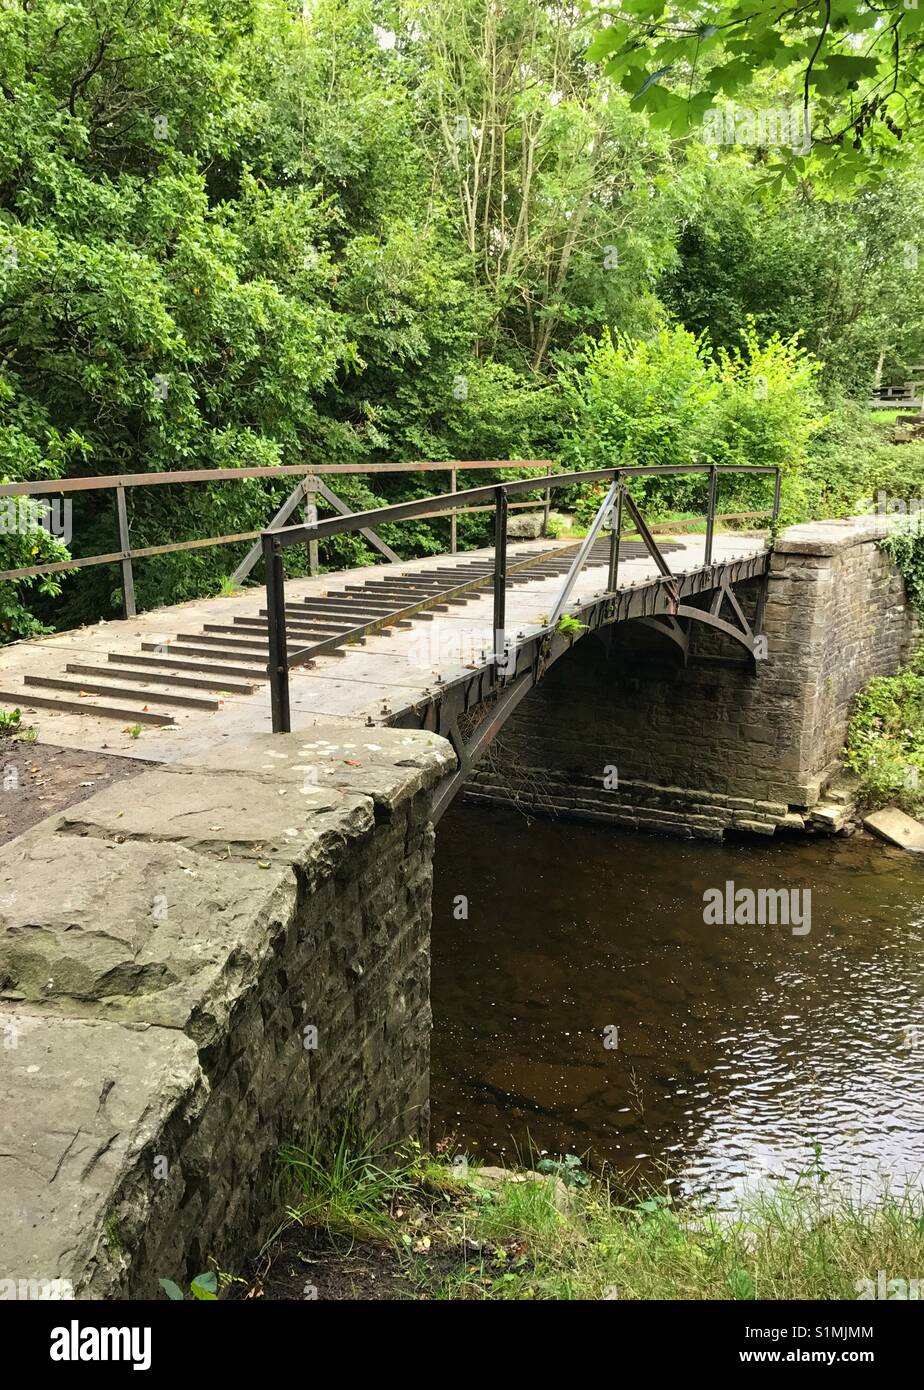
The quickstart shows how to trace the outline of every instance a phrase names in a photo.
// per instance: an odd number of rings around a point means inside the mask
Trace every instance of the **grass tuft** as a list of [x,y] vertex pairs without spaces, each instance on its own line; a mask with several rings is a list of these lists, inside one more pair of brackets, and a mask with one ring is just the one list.
[[832,1189],[819,1155],[795,1182],[779,1182],[742,1198],[734,1211],[720,1210],[703,1200],[677,1201],[665,1185],[626,1192],[612,1182],[581,1173],[582,1182],[562,1180],[565,1164],[552,1163],[546,1173],[514,1168],[504,1175],[472,1165],[459,1167],[410,1147],[396,1152],[359,1137],[354,1127],[346,1124],[330,1141],[285,1148],[281,1166],[292,1197],[287,1220],[375,1244],[380,1255],[387,1250],[395,1278],[409,1298],[483,1300],[704,1300],[857,1299],[865,1279],[924,1280],[924,1193],[918,1190],[895,1195],[885,1191],[870,1203]]

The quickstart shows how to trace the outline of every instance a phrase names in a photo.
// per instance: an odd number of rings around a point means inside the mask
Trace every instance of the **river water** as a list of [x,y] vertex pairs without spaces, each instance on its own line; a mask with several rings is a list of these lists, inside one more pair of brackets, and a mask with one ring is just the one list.
[[[818,1144],[822,1166],[844,1184],[866,1193],[920,1179],[924,1171],[924,862],[865,838],[745,841],[717,845],[635,834],[562,821],[526,820],[518,813],[459,805],[448,812],[438,830],[433,907],[433,1137],[454,1135],[456,1146],[490,1161],[512,1161],[534,1149],[585,1156],[589,1162],[653,1181],[667,1174],[683,1190],[725,1199],[772,1176],[793,1176],[811,1165]],[[740,888],[810,891],[810,931],[779,925],[711,925],[704,921],[704,893],[729,882]]]

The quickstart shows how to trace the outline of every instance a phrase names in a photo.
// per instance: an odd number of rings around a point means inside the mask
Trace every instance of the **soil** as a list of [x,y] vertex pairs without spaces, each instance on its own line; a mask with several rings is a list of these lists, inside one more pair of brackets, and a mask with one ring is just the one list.
[[238,1285],[229,1296],[238,1299],[350,1301],[355,1300],[404,1300],[425,1297],[401,1265],[394,1249],[385,1242],[338,1235],[321,1228],[295,1225],[283,1232],[268,1251],[255,1262],[245,1289]]
[[0,844],[13,839],[47,816],[80,802],[111,783],[133,777],[150,768],[155,764],[134,759],[97,753],[89,753],[29,742],[15,735],[0,737]]
[[468,1276],[476,1285],[484,1261],[489,1265],[488,1284],[495,1256],[499,1258],[498,1270],[507,1269],[524,1248],[517,1240],[505,1240],[497,1245],[464,1238],[459,1218],[473,1205],[474,1197],[467,1193],[438,1193],[417,1189],[390,1210],[398,1240],[334,1231],[324,1225],[292,1223],[285,1227],[222,1295],[226,1299],[373,1301],[428,1300],[434,1296],[445,1297],[444,1286],[449,1276]]

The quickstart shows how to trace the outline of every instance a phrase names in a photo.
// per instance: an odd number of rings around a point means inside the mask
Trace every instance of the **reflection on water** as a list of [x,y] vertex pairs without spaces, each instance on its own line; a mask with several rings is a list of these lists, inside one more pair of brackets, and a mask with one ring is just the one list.
[[[924,863],[866,840],[768,841],[716,845],[632,834],[567,822],[527,821],[517,813],[458,806],[445,816],[438,831],[433,908],[433,1134],[453,1133],[475,1153],[513,1158],[515,1145],[581,1153],[652,1177],[655,1165],[667,1164],[687,1189],[726,1195],[767,1175],[794,1174],[811,1162],[813,1142],[821,1145],[824,1167],[855,1186],[877,1187],[883,1173],[901,1181],[924,1174]],[[705,926],[703,893],[730,880],[738,887],[811,889],[811,932],[800,936],[781,926]],[[468,920],[456,920],[460,894],[468,900]]]

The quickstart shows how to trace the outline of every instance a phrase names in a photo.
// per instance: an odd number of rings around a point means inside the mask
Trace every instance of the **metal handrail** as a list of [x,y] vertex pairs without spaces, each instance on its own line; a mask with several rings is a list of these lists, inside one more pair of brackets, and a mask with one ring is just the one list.
[[[507,514],[511,496],[537,488],[535,480],[525,479],[448,493],[316,522],[268,529],[262,535],[267,603],[268,666],[273,732],[290,732],[289,670],[305,663],[332,645],[329,640],[288,653],[285,607],[283,551],[294,544],[314,543],[329,536],[348,533],[378,525],[462,510],[491,500],[495,513],[494,566],[489,575],[443,592],[443,597],[478,589],[493,580],[495,661],[500,662],[504,656],[507,566]],[[709,473],[704,569],[711,567],[719,476],[728,475],[774,475],[773,525],[779,517],[781,493],[781,469],[774,465],[685,465],[636,465],[554,475],[542,480],[547,490],[605,482],[611,484],[571,567],[553,610],[558,621],[572,588],[598,534],[610,518],[611,540],[608,587],[612,592],[617,584],[622,516],[627,511],[664,578],[670,583],[671,571],[626,485],[632,478]],[[425,601],[380,618],[377,627],[384,627],[427,606]]]
[[[131,546],[127,499],[129,489],[156,486],[298,476],[301,481],[277,514],[277,519],[285,519],[303,499],[308,510],[315,506],[318,492],[329,501],[336,495],[315,479],[333,475],[376,475],[449,471],[454,491],[457,472],[504,468],[543,469],[548,476],[554,464],[549,460],[454,460],[437,462],[293,465],[165,471],[0,483],[0,497],[55,495],[100,490],[112,490],[115,496],[119,543],[118,550],[90,556],[0,571],[0,581],[15,581],[109,564],[120,564],[124,615],[127,619],[136,615],[133,561],[142,558],[247,541],[261,542],[264,529],[135,548]],[[239,582],[261,552],[258,544],[232,577]],[[367,538],[391,559],[398,558],[374,538]],[[452,516],[451,551],[456,551],[456,521]],[[541,485],[537,481],[527,480],[532,490]],[[339,498],[332,504],[348,511]],[[312,551],[312,573],[316,567],[316,555]]]

